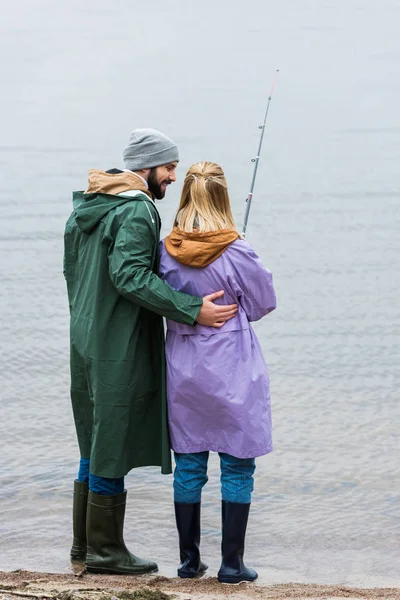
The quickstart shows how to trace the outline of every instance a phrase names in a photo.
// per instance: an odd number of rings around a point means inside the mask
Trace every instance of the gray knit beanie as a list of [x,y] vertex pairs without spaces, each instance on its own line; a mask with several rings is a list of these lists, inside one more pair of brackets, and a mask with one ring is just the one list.
[[131,134],[128,146],[124,149],[123,156],[126,169],[133,171],[155,167],[179,160],[178,148],[171,139],[154,129],[147,128],[145,129],[135,129]]

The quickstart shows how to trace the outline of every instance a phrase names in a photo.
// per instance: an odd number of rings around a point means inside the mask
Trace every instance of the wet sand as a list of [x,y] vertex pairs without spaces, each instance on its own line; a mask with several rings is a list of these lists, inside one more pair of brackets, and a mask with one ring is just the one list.
[[352,600],[387,599],[400,599],[400,589],[388,588],[361,589],[338,585],[331,586],[293,583],[269,586],[245,583],[235,586],[219,584],[216,578],[211,577],[198,580],[181,580],[177,578],[168,578],[155,575],[138,577],[124,576],[91,575],[82,570],[74,574],[63,574],[43,573],[18,570],[11,572],[0,572],[0,600],[17,600],[21,598],[31,598],[67,600],[168,600],[172,598],[179,600],[222,600],[228,596],[240,600],[264,599],[275,600],[290,599],[303,600],[334,600],[340,598],[347,598]]

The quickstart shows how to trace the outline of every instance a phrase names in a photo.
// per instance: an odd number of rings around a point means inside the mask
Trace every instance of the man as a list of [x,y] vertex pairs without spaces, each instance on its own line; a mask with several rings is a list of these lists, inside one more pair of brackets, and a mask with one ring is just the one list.
[[157,563],[135,557],[124,545],[123,530],[126,499],[124,476],[135,466],[160,465],[163,473],[171,473],[171,466],[166,414],[163,316],[190,325],[200,324],[219,327],[237,311],[236,305],[218,306],[212,302],[224,292],[218,292],[200,299],[175,291],[158,277],[158,248],[161,222],[153,200],[163,198],[168,185],[176,180],[175,171],[179,160],[178,149],[171,140],[155,129],[134,130],[124,152],[125,170],[90,171],[87,191],[73,193],[73,212],[66,223],[64,266],[70,309],[70,338],[71,398],[81,456],[80,471],[74,485],[74,539],[70,558],[86,560],[87,571],[102,573],[139,574],[157,570]]

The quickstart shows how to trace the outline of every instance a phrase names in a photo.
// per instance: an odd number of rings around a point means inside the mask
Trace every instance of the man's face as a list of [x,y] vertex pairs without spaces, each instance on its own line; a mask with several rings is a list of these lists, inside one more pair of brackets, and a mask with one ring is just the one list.
[[176,181],[176,173],[175,173],[178,162],[173,162],[165,165],[159,166],[151,169],[148,178],[148,183],[149,189],[153,195],[156,199],[160,199],[164,198],[166,192],[167,186],[171,183]]

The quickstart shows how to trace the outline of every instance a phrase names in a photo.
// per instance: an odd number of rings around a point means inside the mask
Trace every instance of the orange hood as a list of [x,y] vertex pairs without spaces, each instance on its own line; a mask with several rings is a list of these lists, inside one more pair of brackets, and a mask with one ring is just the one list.
[[240,237],[238,232],[230,229],[226,229],[200,233],[195,231],[193,233],[185,232],[178,227],[174,227],[170,235],[165,238],[164,242],[167,252],[177,261],[188,266],[199,268],[207,266],[218,258],[226,249],[231,244]]
[[109,173],[96,169],[91,169],[89,172],[89,177],[88,186],[84,193],[87,194],[99,193],[113,195],[121,194],[130,190],[136,190],[141,191],[148,195],[151,199],[152,196],[146,185],[141,178],[133,172]]

